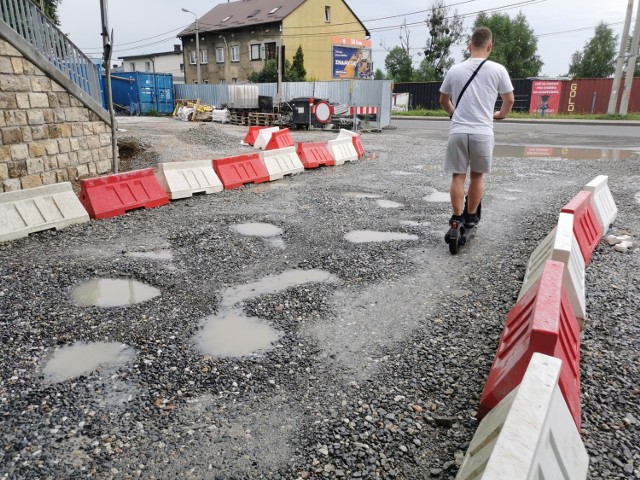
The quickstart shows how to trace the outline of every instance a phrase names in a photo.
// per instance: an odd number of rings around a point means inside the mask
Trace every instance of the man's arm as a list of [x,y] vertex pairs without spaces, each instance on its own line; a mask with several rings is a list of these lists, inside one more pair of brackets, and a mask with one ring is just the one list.
[[501,120],[505,118],[510,112],[515,102],[514,93],[512,91],[501,95],[502,101],[502,106],[500,111],[495,112],[493,116],[494,120]]
[[450,118],[451,118],[454,112],[455,108],[452,103],[451,100],[452,96],[453,95],[449,94],[440,93],[440,95],[439,99],[441,107],[446,111]]

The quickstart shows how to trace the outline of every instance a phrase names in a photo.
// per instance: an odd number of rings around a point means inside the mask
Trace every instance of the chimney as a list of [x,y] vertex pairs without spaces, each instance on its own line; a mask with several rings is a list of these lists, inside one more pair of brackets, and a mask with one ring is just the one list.
[[182,46],[179,44],[174,44],[174,52],[180,53],[181,51],[182,53]]

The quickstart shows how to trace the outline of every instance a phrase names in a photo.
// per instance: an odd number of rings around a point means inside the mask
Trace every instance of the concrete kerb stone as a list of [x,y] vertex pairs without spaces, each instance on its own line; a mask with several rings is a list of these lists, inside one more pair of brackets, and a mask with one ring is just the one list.
[[259,151],[260,158],[264,164],[269,174],[270,181],[281,179],[286,175],[296,174],[304,171],[304,167],[296,152],[295,146],[271,150]]
[[589,457],[558,385],[562,364],[560,359],[534,352],[520,385],[501,401],[480,423],[467,451],[455,480],[511,480],[562,479],[581,480],[587,478]]
[[77,197],[74,193],[70,181],[0,194],[0,241],[8,241],[27,236],[31,233],[51,229],[59,230],[73,224],[89,222],[89,215]]
[[269,127],[261,129],[258,133],[254,144],[254,148],[262,150],[265,149],[271,139],[271,135],[275,132],[279,130],[279,127]]
[[518,299],[519,302],[525,294],[540,279],[546,259],[562,262],[565,266],[563,277],[563,285],[566,291],[581,329],[587,317],[585,302],[585,267],[583,258],[573,232],[573,215],[565,213],[560,213],[557,225],[538,246],[530,257]]
[[603,232],[604,237],[611,224],[616,220],[618,210],[608,186],[608,176],[600,175],[584,186],[582,190],[592,192],[591,202]]
[[158,165],[159,169],[157,173],[158,180],[171,200],[190,197],[195,194],[201,193],[210,194],[223,191],[224,186],[214,171],[211,160],[205,160],[201,161],[194,161],[161,163]]
[[358,161],[358,155],[350,137],[343,137],[330,140],[327,143],[328,148],[335,162],[335,165],[341,165],[348,161]]

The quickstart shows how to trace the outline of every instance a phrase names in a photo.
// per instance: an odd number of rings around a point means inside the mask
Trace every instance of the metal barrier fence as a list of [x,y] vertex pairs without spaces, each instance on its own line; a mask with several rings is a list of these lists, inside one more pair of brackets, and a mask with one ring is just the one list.
[[63,34],[44,14],[35,4],[28,0],[0,0],[0,18],[13,30],[24,39],[75,84],[102,105],[102,97],[97,69],[90,59]]
[[[392,81],[360,80],[339,80],[335,81],[301,82],[286,82],[282,84],[282,100],[286,102],[295,98],[308,97],[328,99],[332,103],[344,104],[349,107],[378,107],[378,113],[376,122],[379,128],[383,128],[389,125],[391,120],[392,88]],[[175,100],[188,99],[199,99],[203,103],[215,106],[221,106],[229,103],[228,84],[174,84],[174,96]],[[271,96],[276,104],[277,98],[277,83],[272,83],[256,84],[260,96]]]

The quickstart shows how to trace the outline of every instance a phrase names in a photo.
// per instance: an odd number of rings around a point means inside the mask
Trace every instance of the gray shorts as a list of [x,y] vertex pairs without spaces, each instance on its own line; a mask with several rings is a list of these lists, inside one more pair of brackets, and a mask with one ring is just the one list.
[[492,155],[494,144],[494,139],[493,135],[484,135],[455,133],[449,135],[445,159],[445,172],[450,173],[466,173],[469,169],[473,172],[486,173],[490,173],[492,160]]

